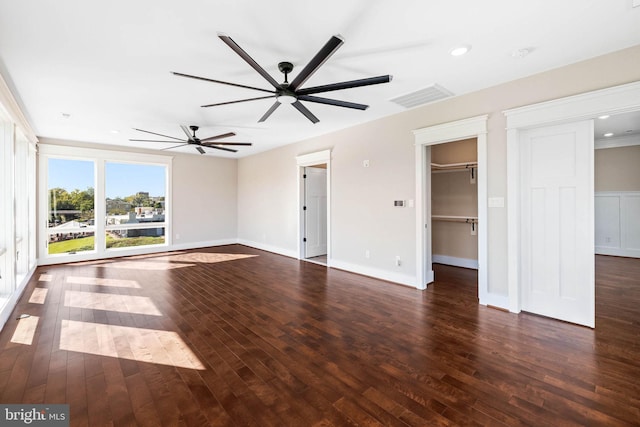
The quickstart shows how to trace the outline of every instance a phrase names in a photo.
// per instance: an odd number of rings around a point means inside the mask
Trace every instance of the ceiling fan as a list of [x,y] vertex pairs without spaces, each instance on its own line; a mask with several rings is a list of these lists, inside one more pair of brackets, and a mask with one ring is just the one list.
[[[251,146],[253,143],[235,142],[220,142],[219,139],[235,136],[236,134],[231,132],[210,137],[202,139],[196,137],[196,132],[199,128],[198,126],[192,125],[188,127],[181,124],[180,126],[187,136],[187,140],[185,140],[171,136],[161,134],[140,129],[134,128],[134,130],[170,139],[174,141],[159,140],[129,139],[129,141],[138,142],[153,142],[174,143],[177,141],[183,142],[181,144],[170,147],[164,148],[161,150],[167,150],[187,145],[195,145],[196,150],[201,154],[206,154],[204,148],[209,148],[233,152],[237,152],[237,150],[225,147],[223,146]],[[189,130],[193,131],[192,135]]]
[[233,86],[270,93],[272,95],[204,105],[201,107],[210,107],[271,98],[276,98],[275,102],[258,121],[263,122],[282,104],[291,104],[314,124],[320,120],[308,110],[300,101],[304,101],[355,109],[362,110],[368,109],[368,105],[320,97],[311,95],[325,92],[378,84],[391,82],[392,76],[388,75],[348,81],[306,88],[300,88],[337,50],[345,41],[339,36],[333,36],[292,81],[288,83],[288,75],[293,69],[293,63],[284,61],[278,64],[278,68],[284,75],[284,83],[279,83],[263,68],[244,51],[235,41],[225,34],[218,34],[219,38],[226,44],[273,86],[273,90],[222,81],[175,72],[173,74],[179,76]]

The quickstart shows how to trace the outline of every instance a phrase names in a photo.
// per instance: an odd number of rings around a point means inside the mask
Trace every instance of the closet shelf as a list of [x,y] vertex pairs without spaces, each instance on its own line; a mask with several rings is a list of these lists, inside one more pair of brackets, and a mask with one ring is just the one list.
[[461,163],[453,163],[445,164],[431,163],[431,167],[433,171],[457,170],[465,170],[475,168],[477,168],[477,162],[463,162]]
[[464,216],[441,215],[432,215],[431,218],[436,221],[441,221],[458,222],[474,224],[478,223],[478,217]]

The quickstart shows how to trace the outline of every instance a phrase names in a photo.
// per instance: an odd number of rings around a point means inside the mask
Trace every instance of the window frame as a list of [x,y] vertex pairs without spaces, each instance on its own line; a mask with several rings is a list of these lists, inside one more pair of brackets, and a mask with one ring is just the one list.
[[[43,265],[109,258],[130,255],[143,254],[166,251],[171,244],[172,228],[171,223],[172,202],[171,191],[172,161],[174,156],[166,155],[159,155],[58,145],[40,143],[39,148],[39,192],[38,197],[39,203],[39,237],[38,242],[39,264]],[[106,196],[105,188],[106,182],[105,171],[107,162],[160,166],[165,167],[165,217],[164,222],[153,223],[155,228],[165,228],[165,242],[161,244],[135,246],[124,248],[111,249],[106,248]],[[48,175],[48,163],[50,158],[56,158],[73,160],[94,161],[94,173],[94,250],[76,253],[54,254],[48,254],[48,198],[49,194]]]

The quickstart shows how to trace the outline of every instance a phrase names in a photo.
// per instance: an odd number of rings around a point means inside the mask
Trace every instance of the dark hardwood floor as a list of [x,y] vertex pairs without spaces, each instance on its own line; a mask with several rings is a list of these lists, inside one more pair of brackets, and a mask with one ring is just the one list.
[[[640,260],[597,256],[597,322],[594,330],[524,313],[517,315],[477,305],[475,271],[438,265],[436,284],[420,291],[236,245],[214,248],[38,268],[13,315],[0,334],[0,403],[69,403],[72,426],[180,425],[321,426],[361,425],[370,426],[507,425],[556,426],[640,426]],[[29,318],[16,320],[24,312]]]

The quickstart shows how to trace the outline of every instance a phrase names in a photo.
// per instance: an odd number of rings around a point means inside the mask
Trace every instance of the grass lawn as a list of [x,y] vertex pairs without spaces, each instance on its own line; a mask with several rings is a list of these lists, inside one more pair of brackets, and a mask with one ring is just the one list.
[[[87,251],[94,250],[94,236],[81,238],[49,243],[49,254],[54,254]],[[162,244],[165,242],[164,236],[154,237],[138,237],[115,239],[111,236],[107,236],[106,241],[107,248],[114,248]]]

